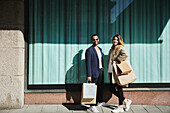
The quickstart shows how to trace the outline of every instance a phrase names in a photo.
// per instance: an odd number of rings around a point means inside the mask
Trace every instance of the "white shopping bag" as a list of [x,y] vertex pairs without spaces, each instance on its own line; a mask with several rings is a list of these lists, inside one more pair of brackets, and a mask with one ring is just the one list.
[[95,83],[83,83],[83,98],[96,98],[96,92],[95,89],[96,91],[95,87]]
[[81,105],[82,104],[96,104],[96,100],[97,86],[96,87],[95,83],[83,83],[82,88]]

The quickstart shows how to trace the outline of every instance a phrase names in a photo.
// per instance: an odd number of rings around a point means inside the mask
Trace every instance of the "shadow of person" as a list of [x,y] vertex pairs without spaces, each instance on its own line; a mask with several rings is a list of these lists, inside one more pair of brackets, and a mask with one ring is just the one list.
[[73,61],[73,66],[67,71],[65,80],[65,84],[77,84],[85,82],[86,76],[85,64],[85,60],[82,60],[82,56],[83,50],[81,50],[74,56]]
[[82,60],[82,55],[83,51],[82,49],[74,56],[73,61],[73,66],[67,71],[65,79],[66,96],[67,103],[72,103],[74,102],[76,104],[80,104],[81,98],[81,91],[82,83],[86,82],[87,77],[86,76],[85,61],[86,60]]
[[72,103],[65,103],[61,104],[64,105],[67,109],[72,110],[82,110],[80,111],[84,110],[82,111],[87,111],[88,107],[78,104]]

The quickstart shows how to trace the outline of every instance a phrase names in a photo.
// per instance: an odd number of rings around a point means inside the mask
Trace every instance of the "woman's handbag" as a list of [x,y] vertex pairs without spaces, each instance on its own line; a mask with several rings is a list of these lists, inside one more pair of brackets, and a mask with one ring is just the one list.
[[116,81],[118,85],[123,86],[124,86],[130,83],[135,81],[136,80],[136,76],[129,62],[128,66],[129,64],[132,70],[130,71],[132,72],[126,73],[128,74],[123,74],[118,71],[119,69],[117,67],[116,62],[114,62],[113,65],[114,70],[117,81]]
[[96,97],[97,89],[97,85],[94,84],[96,83],[83,83],[82,88],[81,103],[82,104],[96,104]]

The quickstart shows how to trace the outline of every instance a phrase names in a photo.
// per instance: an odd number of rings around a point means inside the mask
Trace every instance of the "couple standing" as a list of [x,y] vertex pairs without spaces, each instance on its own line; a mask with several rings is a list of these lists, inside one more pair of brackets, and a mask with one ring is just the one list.
[[[96,84],[97,86],[97,105],[100,106],[106,106],[108,105],[104,102],[103,101],[103,95],[104,77],[104,59],[103,55],[102,50],[99,46],[98,48],[99,38],[97,34],[93,34],[91,38],[91,43],[92,41],[93,45],[87,49],[85,55],[85,59],[88,81],[89,81]],[[112,44],[113,44],[109,52],[107,63],[108,72],[110,80],[110,89],[113,94],[118,97],[119,101],[119,103],[118,107],[112,110],[111,112],[124,112],[124,108],[126,112],[127,111],[129,110],[131,102],[131,100],[125,98],[123,94],[122,86],[120,86],[116,83],[115,74],[114,74],[115,72],[113,67],[113,63],[116,63],[126,59],[128,56],[128,55],[124,47],[124,43],[122,37],[118,34],[114,36],[112,40]],[[99,112],[96,107],[95,105],[91,105],[90,109],[91,111],[96,113]]]

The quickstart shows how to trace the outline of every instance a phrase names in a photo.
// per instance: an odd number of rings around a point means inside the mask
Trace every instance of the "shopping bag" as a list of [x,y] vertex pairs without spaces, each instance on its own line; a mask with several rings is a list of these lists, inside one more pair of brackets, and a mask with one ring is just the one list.
[[118,82],[117,80],[118,85],[123,86],[124,86],[130,83],[135,81],[136,80],[136,76],[134,72],[135,71],[131,71],[131,72],[125,75],[119,76],[121,75],[117,76],[118,78]]
[[116,79],[116,83],[121,86],[124,86],[130,83],[135,81],[136,80],[136,76],[132,68],[131,67],[132,71],[127,74],[123,74],[118,71],[117,66],[115,61],[113,64],[114,72]]
[[83,83],[82,88],[81,103],[82,104],[96,104],[96,100],[97,86],[96,87],[95,83]]
[[126,61],[122,61],[118,64],[116,64],[118,68],[119,73],[122,74],[127,74],[131,72],[132,70],[132,68],[128,60],[124,60]]

